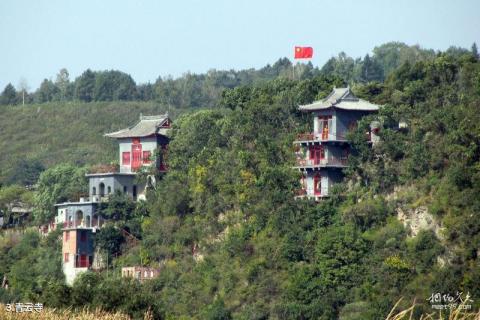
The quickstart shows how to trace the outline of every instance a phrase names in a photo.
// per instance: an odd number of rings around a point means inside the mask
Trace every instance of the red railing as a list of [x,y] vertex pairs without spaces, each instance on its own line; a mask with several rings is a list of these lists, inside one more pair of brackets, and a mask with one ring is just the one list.
[[297,135],[297,141],[345,141],[347,140],[345,136],[339,134],[335,135],[331,134],[333,133],[328,133],[327,135],[320,133],[301,133]]
[[[339,134],[335,135],[329,133],[328,136],[326,136],[320,133],[317,134],[313,133],[301,133],[297,135],[297,141],[345,141],[348,139],[344,136]],[[367,141],[371,141],[371,135],[372,133],[370,131],[365,133],[365,134]]]
[[315,140],[315,137],[313,133],[301,133],[297,135],[297,140],[302,141],[306,141]]
[[299,159],[297,160],[297,164],[301,166],[347,166],[347,159],[345,158],[339,158],[341,159],[335,158],[331,158],[329,159]]

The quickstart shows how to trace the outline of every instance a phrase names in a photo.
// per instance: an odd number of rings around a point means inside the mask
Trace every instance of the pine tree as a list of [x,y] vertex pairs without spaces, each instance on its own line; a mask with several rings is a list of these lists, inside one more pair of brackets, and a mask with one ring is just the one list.
[[17,103],[17,98],[16,100],[17,93],[14,87],[10,82],[5,88],[2,93],[0,99],[0,103],[3,105],[13,105]]
[[471,49],[473,56],[478,60],[480,59],[479,52],[478,54],[478,49],[476,43],[474,42]]
[[383,79],[383,70],[381,66],[377,61],[377,60],[373,58],[373,59],[367,54],[364,59],[362,65],[361,63],[360,77],[360,81],[366,82],[375,81],[382,81]]
[[95,80],[96,76],[94,72],[89,69],[88,68],[76,81],[75,94],[75,98],[84,102],[88,102],[92,101],[94,96]]

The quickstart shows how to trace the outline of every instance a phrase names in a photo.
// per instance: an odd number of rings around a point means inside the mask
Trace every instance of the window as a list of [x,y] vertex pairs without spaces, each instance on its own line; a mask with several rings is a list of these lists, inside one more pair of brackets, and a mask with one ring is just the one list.
[[66,231],[65,234],[65,241],[69,241],[70,235],[70,231]]
[[126,193],[128,192],[128,187],[126,186],[123,187],[123,192]]
[[96,195],[96,187],[93,187],[92,190],[92,195]]
[[107,194],[111,194],[111,186],[108,186],[107,189]]
[[143,151],[143,163],[146,164],[151,163],[151,158],[150,160],[151,155],[151,151]]
[[102,181],[99,185],[99,194],[102,198],[105,194],[105,185]]
[[64,253],[64,262],[67,263],[69,262],[69,253]]
[[130,165],[130,152],[122,152],[122,165]]
[[87,235],[86,231],[81,231],[80,234],[80,241],[82,242],[86,242],[87,240]]

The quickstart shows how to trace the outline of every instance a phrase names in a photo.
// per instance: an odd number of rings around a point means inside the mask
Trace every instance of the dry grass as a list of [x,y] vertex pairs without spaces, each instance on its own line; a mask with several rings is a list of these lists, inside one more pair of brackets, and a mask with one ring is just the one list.
[[480,311],[476,312],[472,312],[468,310],[463,309],[464,303],[459,304],[456,309],[451,310],[442,312],[442,310],[434,312],[427,314],[423,314],[418,318],[414,318],[414,310],[416,306],[415,301],[412,306],[405,310],[396,313],[395,309],[396,309],[402,299],[400,299],[395,305],[390,312],[386,319],[387,320],[411,320],[415,319],[424,320],[480,320]]
[[[50,309],[47,308],[40,312],[17,313],[13,312],[7,312],[5,305],[0,304],[0,320],[28,320],[32,319],[39,320],[132,320],[129,316],[119,313],[110,313],[100,310],[90,311],[86,309],[79,311],[75,311],[71,309],[60,310]],[[151,312],[147,311],[144,317],[145,320],[154,320],[153,316]]]

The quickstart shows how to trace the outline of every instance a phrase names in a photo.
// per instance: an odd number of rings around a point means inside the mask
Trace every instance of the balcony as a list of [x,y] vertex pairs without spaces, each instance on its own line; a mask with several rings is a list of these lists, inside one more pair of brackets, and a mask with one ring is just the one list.
[[[345,135],[347,133],[342,134],[338,134],[334,135],[333,133],[324,134],[320,133],[312,133],[302,133],[298,134],[294,143],[297,144],[308,144],[306,145],[324,142],[335,142],[344,143],[348,142],[348,141]],[[371,142],[372,136],[370,131],[365,133],[366,141]]]
[[348,159],[346,158],[329,158],[325,159],[297,159],[297,162],[295,168],[302,168],[306,169],[311,168],[320,168],[331,167],[342,168],[347,167],[348,163]]
[[63,227],[64,229],[79,228],[99,228],[103,225],[103,221],[99,221],[95,219],[92,219],[94,220],[90,223],[87,222],[89,221],[68,221],[63,223]]
[[317,142],[347,142],[347,140],[344,136],[340,135],[335,135],[332,133],[325,134],[319,133],[314,133],[316,132],[312,133],[302,133],[298,134],[296,139],[293,143],[300,144],[313,144]]
[[316,201],[318,201],[320,200],[328,197],[328,194],[324,193],[312,193],[306,192],[308,191],[304,189],[300,189],[295,191],[295,195],[294,198],[297,199],[312,199]]

